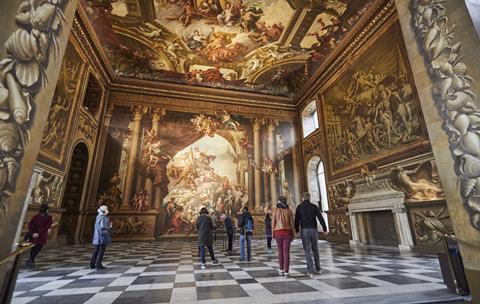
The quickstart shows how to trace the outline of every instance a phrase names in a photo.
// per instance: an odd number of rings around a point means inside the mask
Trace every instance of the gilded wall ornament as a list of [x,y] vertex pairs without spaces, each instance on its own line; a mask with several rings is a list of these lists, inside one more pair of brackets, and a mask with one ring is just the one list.
[[460,53],[461,42],[454,43],[453,38],[455,25],[450,22],[447,16],[447,10],[443,1],[429,0],[412,0],[411,7],[413,18],[413,24],[417,40],[423,50],[431,72],[430,76],[434,84],[433,93],[438,111],[443,119],[443,128],[449,138],[450,150],[455,161],[455,170],[459,177],[461,183],[460,192],[464,202],[464,206],[470,215],[471,224],[476,229],[480,231],[480,136],[478,132],[480,111],[478,96],[470,89],[473,79],[468,75],[466,64],[461,61],[462,57]]
[[354,196],[356,191],[356,187],[352,180],[346,179],[341,182],[334,185],[328,186],[329,198],[333,209],[343,208],[348,206],[352,197]]
[[35,167],[27,194],[26,200],[28,204],[34,204],[39,205],[43,203],[46,203],[54,207],[58,206],[63,186],[63,177],[57,175],[40,168]]
[[444,192],[438,176],[434,172],[436,171],[431,161],[421,163],[412,169],[407,169],[397,166],[391,172],[390,179],[393,185],[395,186],[405,193],[405,197],[406,201],[421,201],[436,200],[444,198]]
[[6,200],[11,193],[15,191],[17,175],[20,170],[20,164],[24,154],[25,148],[29,140],[30,129],[35,111],[31,111],[37,104],[36,95],[43,89],[48,78],[46,72],[51,55],[58,56],[60,52],[58,37],[65,18],[63,12],[69,0],[48,0],[44,1],[22,1],[15,19],[18,27],[16,31],[11,34],[5,44],[7,54],[0,62],[0,103],[2,107],[0,119],[0,213],[5,215],[6,207]]

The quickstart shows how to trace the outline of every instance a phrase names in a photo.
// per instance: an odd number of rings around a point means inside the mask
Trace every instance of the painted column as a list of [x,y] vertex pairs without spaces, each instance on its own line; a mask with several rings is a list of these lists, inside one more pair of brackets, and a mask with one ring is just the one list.
[[[273,162],[273,166],[277,167],[276,166],[276,149],[275,130],[279,122],[273,120],[269,122],[267,130],[268,132],[268,158]],[[270,189],[272,205],[276,203],[278,199],[278,185],[277,185],[275,172],[274,170],[269,174],[270,180]]]
[[[443,186],[447,204],[462,257],[473,303],[480,303],[480,228],[480,201],[478,180],[479,147],[480,137],[475,131],[477,123],[474,117],[479,110],[469,110],[480,108],[480,60],[478,56],[480,42],[464,1],[446,1],[439,4],[433,1],[410,1],[396,0],[395,4],[397,9],[415,86],[416,86],[440,178]],[[473,82],[468,79],[477,80]]]
[[[156,136],[159,136],[160,130],[160,121],[161,119],[165,114],[166,113],[164,109],[155,108],[152,112],[152,130],[155,131]],[[152,195],[153,199],[153,204],[156,210],[160,210],[162,206],[161,195],[161,190],[160,185],[155,185],[153,191]]]
[[255,170],[252,164],[249,164],[248,167],[248,207],[251,211],[254,207],[255,193],[254,172]]
[[144,108],[136,106],[132,107],[133,117],[133,125],[131,137],[131,146],[129,155],[127,163],[126,174],[125,188],[123,192],[123,198],[121,208],[130,208],[129,203],[133,196],[135,188],[134,187],[134,183],[136,175],[136,167],[138,164],[138,154],[141,142],[142,122],[142,117],[144,112]]
[[297,139],[296,133],[293,124],[290,128],[290,145],[292,153],[293,166],[294,188],[293,200],[292,204],[297,205],[301,202],[299,202],[300,196],[300,192],[299,188],[301,181],[301,175],[299,171],[300,165],[301,167],[301,162],[299,158],[298,150],[297,149],[299,141]]
[[254,206],[255,209],[259,209],[262,200],[261,193],[261,184],[262,172],[260,168],[262,164],[262,157],[261,153],[262,153],[261,149],[262,145],[261,138],[261,127],[262,123],[260,119],[255,118],[253,122],[254,152],[254,161],[256,165],[254,169],[254,185],[255,189]]
[[[271,200],[270,187],[270,177],[268,173],[264,171],[262,172],[263,180],[263,198],[264,196],[263,204],[267,204]],[[262,147],[263,151],[263,159],[268,159],[268,142],[267,134],[263,134],[263,138],[262,143],[263,143]]]

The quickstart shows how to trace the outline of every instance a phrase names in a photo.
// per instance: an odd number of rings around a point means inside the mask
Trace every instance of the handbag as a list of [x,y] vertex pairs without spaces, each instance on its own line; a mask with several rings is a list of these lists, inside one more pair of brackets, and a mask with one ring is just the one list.
[[[33,233],[32,230],[29,229],[25,234],[24,237],[24,241],[29,242],[31,241],[33,237]],[[35,225],[34,228],[35,229],[36,229]]]

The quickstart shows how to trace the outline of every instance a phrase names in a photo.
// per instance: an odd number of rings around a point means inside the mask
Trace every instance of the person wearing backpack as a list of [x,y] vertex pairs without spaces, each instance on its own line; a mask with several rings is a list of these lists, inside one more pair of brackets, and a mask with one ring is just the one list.
[[245,241],[247,246],[247,260],[251,262],[251,242],[253,234],[254,226],[254,220],[248,210],[248,207],[244,207],[241,215],[238,221],[238,225],[240,232],[240,261],[245,261]]
[[272,223],[273,237],[275,238],[277,245],[278,256],[279,266],[279,275],[284,276],[289,276],[290,256],[290,245],[293,240],[295,232],[294,218],[293,213],[288,207],[286,198],[284,196],[280,196],[274,213],[272,219]]

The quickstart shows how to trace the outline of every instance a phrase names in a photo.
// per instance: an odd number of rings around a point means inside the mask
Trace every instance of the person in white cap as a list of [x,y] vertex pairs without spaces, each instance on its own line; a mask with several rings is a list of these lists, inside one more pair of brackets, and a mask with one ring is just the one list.
[[98,214],[95,221],[93,239],[93,244],[95,248],[94,252],[91,258],[90,268],[99,270],[107,268],[102,265],[102,261],[107,245],[111,243],[111,225],[109,220],[107,216],[109,212],[107,205],[102,205],[97,209]]

